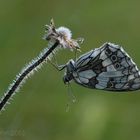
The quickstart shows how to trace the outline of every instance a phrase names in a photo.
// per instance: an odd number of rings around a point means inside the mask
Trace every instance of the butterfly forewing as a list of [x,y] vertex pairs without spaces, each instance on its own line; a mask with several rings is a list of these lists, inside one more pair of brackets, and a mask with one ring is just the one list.
[[122,47],[115,45],[111,43],[105,43],[104,45],[99,48],[91,51],[81,56],[75,63],[76,70],[73,74],[74,79],[77,83],[87,87],[90,88],[94,88],[108,90],[119,91],[123,91],[136,90],[140,88],[140,73],[136,65],[132,60],[130,56],[124,51]]

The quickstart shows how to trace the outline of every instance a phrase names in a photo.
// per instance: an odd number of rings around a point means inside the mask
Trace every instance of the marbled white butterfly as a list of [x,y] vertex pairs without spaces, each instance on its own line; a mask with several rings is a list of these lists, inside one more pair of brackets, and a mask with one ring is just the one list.
[[63,79],[65,84],[71,82],[69,81],[74,80],[76,83],[88,88],[93,88],[106,90],[111,91],[131,91],[140,89],[140,72],[137,67],[135,63],[133,62],[131,58],[123,49],[123,48],[118,45],[117,45],[110,43],[106,43],[101,46],[101,47],[94,50],[92,50],[86,53],[81,56],[75,61],[71,59],[65,66],[66,67],[66,71]]

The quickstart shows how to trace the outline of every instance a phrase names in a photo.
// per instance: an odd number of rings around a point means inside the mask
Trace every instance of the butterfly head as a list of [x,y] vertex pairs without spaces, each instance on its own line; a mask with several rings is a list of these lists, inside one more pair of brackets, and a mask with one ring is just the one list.
[[75,64],[74,60],[70,59],[72,60],[68,60],[70,61],[66,64],[66,71],[63,78],[63,82],[66,84],[68,84],[73,78],[73,73],[75,70]]

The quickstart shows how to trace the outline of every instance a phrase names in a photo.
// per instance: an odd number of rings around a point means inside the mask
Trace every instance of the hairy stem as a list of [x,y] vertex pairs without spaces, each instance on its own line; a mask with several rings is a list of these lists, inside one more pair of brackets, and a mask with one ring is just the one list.
[[17,79],[16,79],[10,88],[5,94],[1,100],[0,103],[0,111],[2,110],[8,101],[11,97],[16,91],[19,87],[25,78],[41,64],[46,60],[46,59],[53,51],[59,44],[59,41],[56,41],[53,46],[52,45],[44,55],[43,55],[38,59],[37,60],[37,61],[31,64],[24,70],[22,71],[24,72],[21,72]]

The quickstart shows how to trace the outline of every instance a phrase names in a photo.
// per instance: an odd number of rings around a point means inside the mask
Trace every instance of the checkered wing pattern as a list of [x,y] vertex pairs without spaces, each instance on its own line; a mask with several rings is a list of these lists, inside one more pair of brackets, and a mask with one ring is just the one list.
[[90,88],[94,88],[106,90],[117,91],[127,91],[136,90],[140,88],[140,72],[137,67],[135,63],[133,62],[131,58],[123,49],[123,48],[118,45],[117,45],[110,43],[106,43],[101,46],[101,47],[91,51],[83,55],[80,58],[79,57],[75,63],[75,72],[73,72],[73,75],[75,82],[83,86]]

